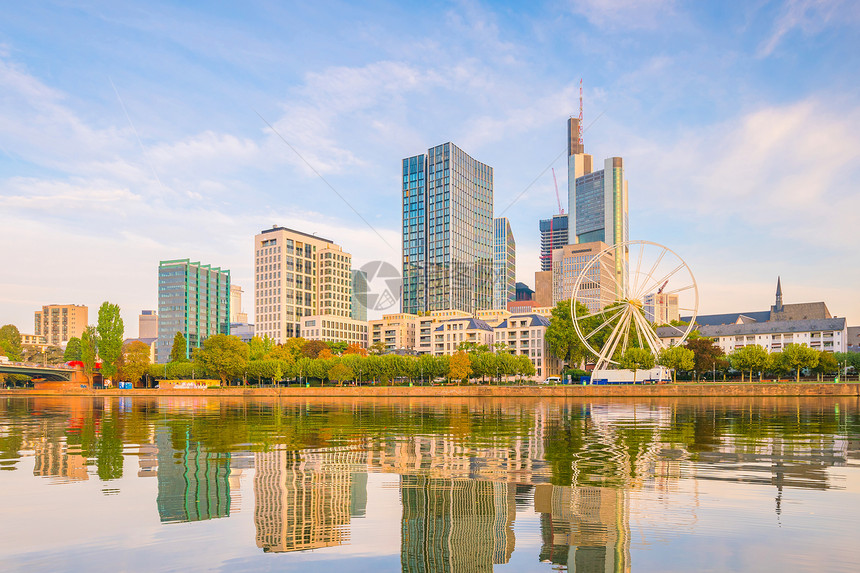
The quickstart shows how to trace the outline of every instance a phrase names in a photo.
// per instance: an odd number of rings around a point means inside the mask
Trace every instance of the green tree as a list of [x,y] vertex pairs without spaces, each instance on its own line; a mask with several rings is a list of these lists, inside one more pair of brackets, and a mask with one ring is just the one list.
[[81,339],[77,337],[71,337],[67,343],[63,356],[63,361],[67,362],[72,361],[81,361]]
[[450,357],[448,374],[450,378],[460,381],[467,381],[472,372],[469,356],[464,351],[459,351]]
[[822,376],[828,374],[838,371],[839,366],[836,357],[833,353],[825,351],[819,351],[818,362],[816,366],[812,370],[817,373],[819,382],[822,380]]
[[660,351],[657,362],[660,365],[671,370],[673,383],[676,383],[676,373],[678,370],[689,371],[693,369],[695,365],[695,356],[692,350],[682,346],[674,346]]
[[686,348],[693,351],[695,362],[694,368],[699,376],[704,372],[714,369],[718,366],[719,360],[724,356],[724,352],[716,343],[713,339],[705,337],[688,339],[685,344]]
[[619,367],[634,371],[634,382],[635,384],[637,371],[640,369],[648,370],[654,367],[655,363],[655,359],[652,353],[643,348],[629,347],[623,353],[620,357],[619,362]]
[[327,341],[326,343],[332,355],[338,356],[342,355],[349,345],[346,342],[342,341],[335,342],[333,341]]
[[218,334],[210,337],[204,341],[203,346],[196,351],[194,355],[195,362],[199,364],[207,371],[220,377],[222,385],[226,385],[228,381],[244,373],[249,361],[249,349],[248,345],[235,336],[231,335]]
[[[592,355],[579,338],[574,327],[570,310],[570,301],[561,301],[552,309],[550,322],[545,335],[545,339],[551,354],[560,360],[572,366],[577,366]],[[588,309],[577,301],[577,313],[583,315],[589,314]],[[583,319],[580,323],[580,328],[584,329],[592,325],[590,319]]]
[[531,360],[528,356],[523,354],[516,356],[516,362],[517,374],[523,377],[531,377],[535,375],[536,371],[535,367]]
[[5,355],[12,361],[22,361],[22,345],[20,332],[16,326],[11,324],[6,324],[0,328],[0,347]]
[[174,363],[188,362],[189,360],[188,356],[187,341],[182,332],[177,331],[174,337],[169,358],[169,362]]
[[817,366],[819,359],[819,352],[804,345],[798,344],[787,344],[782,351],[782,359],[785,366],[796,372],[796,382],[799,383],[800,373],[802,369],[807,368],[811,369]]
[[741,348],[735,349],[728,357],[731,366],[742,373],[742,382],[744,379],[744,371],[749,372],[749,381],[752,381],[753,372],[757,372],[761,373],[767,367],[768,361],[768,353],[766,349],[759,345],[748,345]]
[[354,373],[352,369],[343,364],[338,362],[331,367],[328,372],[328,376],[330,380],[337,382],[342,386],[344,381],[354,379]]
[[254,361],[270,358],[270,354],[275,346],[274,341],[267,335],[262,338],[258,336],[252,337],[248,344],[249,346],[249,360]]
[[769,354],[765,370],[774,374],[779,377],[788,373],[791,371],[791,367],[788,365],[782,352],[774,352]]
[[381,341],[377,341],[372,344],[369,348],[369,353],[372,355],[381,355],[385,353],[386,347],[385,343]]
[[134,340],[124,345],[122,354],[118,363],[118,370],[117,377],[121,380],[129,381],[133,384],[137,384],[144,375],[148,372],[150,363],[150,346],[138,340]]
[[98,351],[102,364],[101,372],[105,379],[112,379],[117,371],[117,363],[122,352],[124,333],[124,327],[119,306],[105,301],[99,308],[97,328],[98,338]]
[[88,379],[89,384],[92,384],[92,380],[95,362],[98,351],[98,336],[94,326],[90,325],[84,329],[81,338],[81,361],[83,364],[84,372]]

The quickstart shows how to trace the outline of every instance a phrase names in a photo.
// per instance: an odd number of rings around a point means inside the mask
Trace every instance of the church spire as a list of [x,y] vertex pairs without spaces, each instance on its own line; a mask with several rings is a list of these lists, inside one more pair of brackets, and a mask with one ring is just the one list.
[[783,300],[780,277],[778,275],[778,279],[776,291],[776,297],[774,309],[777,312],[783,312]]

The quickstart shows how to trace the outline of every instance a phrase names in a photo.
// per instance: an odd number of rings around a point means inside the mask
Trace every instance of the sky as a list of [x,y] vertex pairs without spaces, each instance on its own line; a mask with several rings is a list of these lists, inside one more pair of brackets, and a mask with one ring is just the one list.
[[699,285],[699,313],[765,310],[773,303],[777,277],[781,277],[785,303],[825,301],[833,314],[860,325],[860,255],[855,238],[860,222],[860,4],[849,0],[752,1],[741,3],[658,0],[578,0],[551,2],[154,2],[21,2],[4,5],[0,28],[0,321],[33,333],[33,312],[48,304],[86,304],[93,324],[102,301],[120,304],[128,336],[136,336],[139,310],[157,308],[158,261],[183,257],[231,270],[232,281],[245,289],[244,309],[253,321],[253,238],[262,230],[276,224],[329,238],[353,255],[354,268],[378,259],[400,267],[401,160],[448,140],[494,169],[495,216],[509,217],[517,245],[517,279],[533,287],[539,264],[539,220],[557,212],[552,167],[566,207],[566,121],[579,112],[579,81],[584,80],[584,148],[598,160],[621,155],[629,185],[630,237],[668,245],[688,263]]

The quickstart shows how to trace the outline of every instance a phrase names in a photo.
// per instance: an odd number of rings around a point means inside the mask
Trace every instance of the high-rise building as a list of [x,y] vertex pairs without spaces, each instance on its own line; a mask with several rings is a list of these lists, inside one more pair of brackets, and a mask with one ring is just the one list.
[[516,289],[516,246],[510,223],[507,218],[494,218],[493,243],[493,309],[505,309],[508,302],[515,299]]
[[[570,300],[574,295],[574,287],[578,278],[587,265],[607,247],[606,243],[598,242],[569,245],[553,251],[552,280],[552,304],[555,305],[562,301]],[[610,250],[602,254],[589,270],[588,274],[580,284],[576,298],[592,311],[600,310],[616,300],[615,261],[614,251]]]
[[230,291],[230,307],[231,311],[230,320],[231,323],[248,323],[248,314],[242,311],[242,300],[243,290],[239,285],[231,284]]
[[663,325],[680,320],[679,303],[679,296],[675,294],[649,293],[644,296],[643,303],[643,310],[645,317],[648,321],[658,325]]
[[158,313],[154,310],[142,310],[139,316],[139,321],[138,338],[144,339],[158,338]]
[[34,316],[35,329],[34,336],[44,336],[49,345],[65,345],[71,337],[79,338],[88,324],[88,307],[83,305],[52,305],[43,306],[41,311],[35,311]]
[[180,331],[186,339],[185,357],[190,358],[192,349],[201,347],[204,340],[215,334],[230,334],[230,271],[186,259],[160,261],[158,272],[158,313],[159,317],[158,340],[156,351],[158,363],[165,363],[169,360],[175,334]]
[[541,271],[550,271],[552,264],[552,250],[569,244],[568,225],[568,216],[563,214],[558,214],[549,219],[540,220],[539,226],[541,235],[540,252],[540,267]]
[[[621,157],[612,157],[604,160],[604,169],[594,172],[592,156],[584,153],[584,146],[579,135],[579,119],[571,118],[568,123],[569,158],[568,179],[568,230],[570,244],[602,242],[612,246],[629,240],[628,209],[628,189],[627,182],[624,178],[623,161]],[[615,252],[615,277],[619,284],[623,285],[626,275],[627,253]]]
[[401,303],[402,312],[412,313],[449,309],[471,312],[492,308],[493,181],[493,168],[471,157],[452,143],[445,143],[429,149],[426,153],[406,158],[402,161],[403,223],[402,247],[403,251],[403,295]]
[[367,321],[368,291],[369,287],[367,273],[361,270],[351,269],[352,283],[352,295],[350,303],[350,318],[359,321]]
[[255,236],[255,333],[259,336],[269,336],[276,343],[282,343],[292,337],[301,336],[302,317],[323,315],[344,318],[350,318],[352,297],[351,255],[330,240],[287,228],[274,226]]

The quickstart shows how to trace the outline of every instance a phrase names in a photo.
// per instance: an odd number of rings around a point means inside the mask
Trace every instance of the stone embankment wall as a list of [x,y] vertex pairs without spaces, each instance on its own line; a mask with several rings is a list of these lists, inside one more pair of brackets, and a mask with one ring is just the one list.
[[202,389],[144,389],[122,390],[116,389],[98,390],[63,387],[51,388],[0,390],[0,395],[9,396],[129,396],[152,397],[179,396],[234,397],[347,397],[351,398],[402,397],[442,398],[451,397],[495,397],[499,398],[516,397],[553,397],[576,398],[599,397],[646,397],[651,398],[773,396],[843,396],[860,397],[860,383],[749,383],[745,384],[683,384],[649,385],[589,386],[574,385],[566,386],[454,386],[428,387],[378,386],[250,388],[235,387]]

